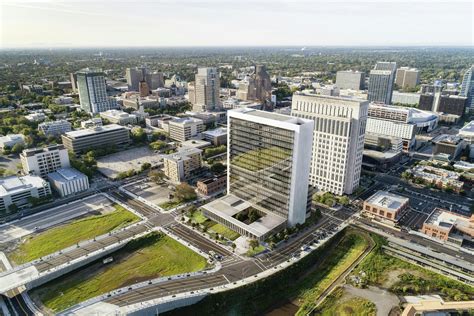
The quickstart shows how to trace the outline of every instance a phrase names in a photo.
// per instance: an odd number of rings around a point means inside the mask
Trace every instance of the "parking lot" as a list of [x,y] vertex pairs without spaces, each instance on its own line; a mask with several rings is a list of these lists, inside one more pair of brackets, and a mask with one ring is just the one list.
[[162,185],[159,185],[150,181],[145,180],[123,187],[128,191],[136,195],[141,197],[154,204],[159,206],[161,204],[171,201],[169,198],[170,194],[173,194],[173,190],[169,188],[169,184],[166,183]]
[[412,229],[413,230],[420,230],[423,225],[424,221],[428,218],[429,214],[423,213],[415,210],[411,208],[409,208],[407,212],[403,214],[399,221],[400,226]]
[[153,168],[162,164],[160,156],[145,146],[143,147],[135,148],[120,152],[98,159],[97,162],[98,171],[110,179],[116,178],[119,173],[134,169],[133,170],[139,171],[144,163],[150,163]]

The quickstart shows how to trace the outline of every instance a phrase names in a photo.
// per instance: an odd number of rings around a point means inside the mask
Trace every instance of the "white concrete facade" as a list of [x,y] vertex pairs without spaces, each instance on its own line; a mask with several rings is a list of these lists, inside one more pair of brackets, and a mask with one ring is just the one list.
[[27,175],[20,177],[14,176],[2,178],[0,180],[0,214],[8,211],[10,206],[14,204],[18,207],[28,206],[30,197],[34,197],[38,198],[45,197],[51,194],[51,191],[49,183],[40,177]]
[[72,130],[72,126],[71,123],[65,120],[55,120],[57,121],[44,122],[39,124],[38,126],[38,130],[42,132],[47,136],[58,136]]
[[59,194],[62,197],[68,196],[89,189],[89,184],[88,177],[75,169],[71,168],[63,168],[59,169],[55,172],[48,174],[48,179],[51,185]]
[[44,148],[29,149],[23,150],[20,156],[24,174],[29,175],[36,175],[46,179],[47,174],[55,171],[61,168],[68,168],[70,164],[68,153],[63,145],[54,145]]
[[315,121],[314,129],[310,175],[310,183],[320,190],[331,192],[335,194],[351,194],[359,185],[368,107],[369,102],[361,99],[312,95],[294,94],[291,115]]

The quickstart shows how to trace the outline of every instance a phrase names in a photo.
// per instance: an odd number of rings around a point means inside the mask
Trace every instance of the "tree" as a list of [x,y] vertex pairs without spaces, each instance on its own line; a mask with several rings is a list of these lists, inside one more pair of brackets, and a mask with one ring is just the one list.
[[211,165],[210,170],[214,173],[218,174],[224,172],[226,170],[226,166],[219,162],[217,162]]
[[349,204],[350,203],[350,199],[347,196],[343,196],[339,198],[339,202],[340,204],[345,206]]
[[148,177],[154,182],[157,183],[161,183],[163,180],[165,176],[165,174],[160,170],[152,170],[148,173]]
[[152,137],[152,141],[156,141],[158,140],[162,141],[166,141],[167,137],[167,134],[164,132],[159,131],[155,131],[154,133],[153,131]]
[[134,143],[142,143],[146,141],[147,137],[147,136],[143,128],[139,127],[137,128],[132,129],[132,139]]
[[18,143],[14,145],[11,150],[12,153],[18,154],[23,151],[24,147],[24,145],[19,143]]
[[151,168],[151,164],[147,162],[146,162],[142,164],[141,169],[142,172]]
[[12,205],[8,206],[8,211],[14,213],[12,212],[17,212],[18,210],[18,206],[15,204],[10,204]]
[[253,249],[257,248],[259,245],[259,241],[255,239],[250,239],[248,243],[250,248]]
[[167,147],[167,143],[163,141],[159,140],[158,140],[149,144],[150,149],[155,150],[160,150],[166,147]]
[[175,197],[178,201],[183,202],[191,201],[196,199],[197,195],[193,188],[188,184],[186,183],[182,183],[178,185],[177,185],[175,189]]

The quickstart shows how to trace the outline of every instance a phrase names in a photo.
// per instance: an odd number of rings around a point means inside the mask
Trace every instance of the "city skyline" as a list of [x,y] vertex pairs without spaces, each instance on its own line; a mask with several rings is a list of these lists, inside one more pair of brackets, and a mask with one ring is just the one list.
[[[153,2],[144,1],[132,2],[88,1],[83,2],[51,1],[16,1],[6,0],[0,7],[2,18],[0,48],[108,47],[125,47],[252,46],[471,46],[473,42],[472,22],[473,4],[465,1],[444,2],[417,1],[413,3],[402,1],[365,2],[361,1],[351,1],[327,3],[319,1],[312,3],[305,1],[284,1],[275,3],[264,0],[254,2],[246,1],[239,3],[208,1],[180,1],[173,3],[167,1]],[[457,15],[444,14],[456,8]],[[443,21],[448,27],[440,27],[439,21]]]

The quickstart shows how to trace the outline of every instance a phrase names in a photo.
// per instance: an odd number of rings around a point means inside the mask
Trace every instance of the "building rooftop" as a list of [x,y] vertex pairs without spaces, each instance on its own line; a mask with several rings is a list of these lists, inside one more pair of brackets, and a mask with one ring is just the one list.
[[449,230],[454,227],[458,230],[473,237],[474,237],[474,215],[469,218],[440,208],[436,208],[425,221],[425,223],[437,226]]
[[441,134],[433,139],[432,142],[435,143],[440,143],[444,144],[457,145],[461,142],[462,142],[462,138],[458,135],[445,134]]
[[235,196],[235,195],[230,194],[215,200],[203,206],[202,206],[206,211],[210,212],[231,223],[249,232],[257,237],[262,236],[284,223],[286,222],[286,219],[266,211],[264,216],[252,223],[247,224],[236,219],[233,216],[253,206],[250,203]]
[[49,179],[60,182],[68,182],[79,178],[83,178],[87,176],[77,170],[72,168],[62,168],[57,170],[56,171],[56,172],[49,173],[48,176]]
[[76,138],[88,136],[98,134],[115,130],[125,130],[125,127],[122,126],[117,124],[109,124],[111,125],[107,125],[93,128],[79,130],[68,132],[67,131],[64,135],[70,138]]
[[184,147],[188,147],[199,148],[199,149],[211,146],[211,143],[207,141],[198,139],[191,139],[180,143]]
[[19,177],[15,176],[6,177],[0,179],[0,196],[15,194],[23,191],[28,190],[33,187],[41,187],[45,186],[46,182],[41,177],[28,175]]
[[459,134],[462,135],[468,135],[473,134],[474,136],[474,121],[471,121],[462,128],[460,129]]
[[3,143],[13,141],[17,141],[24,140],[24,136],[21,134],[11,134],[4,136],[0,137],[0,143]]
[[201,119],[189,117],[184,117],[182,118],[172,118],[174,119],[170,121],[170,124],[183,124],[199,123],[203,124],[203,122]]
[[66,148],[61,144],[54,144],[56,145],[51,145],[46,147],[40,148],[36,148],[24,149],[21,154],[23,156],[32,156],[36,154],[50,151],[59,150],[63,150]]
[[208,135],[214,137],[222,136],[227,135],[227,128],[222,127],[212,130],[210,130],[203,132],[203,134]]
[[101,116],[107,116],[115,118],[123,118],[134,117],[137,115],[127,113],[127,112],[119,110],[113,109],[112,109],[100,113]]
[[198,154],[202,152],[202,150],[192,147],[180,147],[176,153],[174,153],[166,155],[162,155],[163,159],[166,159],[177,162],[178,161],[188,159],[188,156],[194,154]]
[[403,205],[409,201],[409,199],[405,197],[394,194],[387,191],[378,191],[368,199],[365,201],[368,203],[381,207],[396,211],[397,210]]
[[[311,120],[303,119],[296,117],[291,116],[277,113],[273,112],[269,112],[258,110],[247,108],[241,108],[237,109],[229,110],[228,114],[237,113],[243,114],[249,116],[276,121],[283,122],[294,125],[302,125],[307,123],[312,122]],[[265,124],[263,121],[260,123]]]

